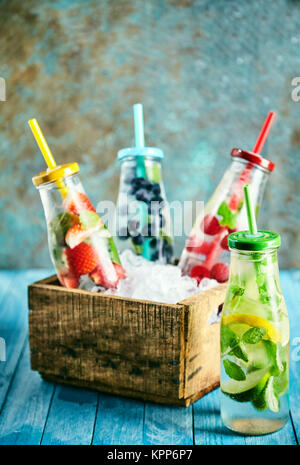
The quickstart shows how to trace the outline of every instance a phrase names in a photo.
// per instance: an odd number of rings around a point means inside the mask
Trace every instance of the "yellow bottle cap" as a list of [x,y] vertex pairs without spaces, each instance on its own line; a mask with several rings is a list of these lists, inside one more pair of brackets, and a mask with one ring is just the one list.
[[32,181],[35,186],[39,186],[46,183],[58,181],[58,180],[63,178],[74,174],[79,172],[79,166],[77,162],[60,165],[53,168],[48,168],[47,170],[40,173],[32,178]]

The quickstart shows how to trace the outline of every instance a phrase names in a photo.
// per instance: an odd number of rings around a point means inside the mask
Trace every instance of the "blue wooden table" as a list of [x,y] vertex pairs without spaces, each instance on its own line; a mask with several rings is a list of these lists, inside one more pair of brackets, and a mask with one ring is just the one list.
[[43,381],[37,372],[31,371],[29,362],[27,285],[51,274],[53,270],[28,270],[24,271],[0,271],[0,337],[4,339],[6,344],[6,362],[0,362],[0,444],[99,444],[114,445],[129,444],[172,445],[234,444],[238,445],[249,444],[298,444],[300,436],[300,270],[286,271],[281,272],[282,284],[290,316],[291,328],[291,379],[290,400],[291,408],[289,421],[283,429],[274,434],[257,437],[246,437],[232,433],[223,426],[219,413],[219,390],[210,393],[188,408],[164,406],[54,384]]

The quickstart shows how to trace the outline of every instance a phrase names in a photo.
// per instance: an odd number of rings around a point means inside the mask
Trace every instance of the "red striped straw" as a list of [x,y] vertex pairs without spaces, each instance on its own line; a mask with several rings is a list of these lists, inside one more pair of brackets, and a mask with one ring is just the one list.
[[269,133],[273,123],[277,115],[275,112],[270,111],[267,116],[265,120],[259,135],[253,149],[253,153],[260,154],[262,150]]

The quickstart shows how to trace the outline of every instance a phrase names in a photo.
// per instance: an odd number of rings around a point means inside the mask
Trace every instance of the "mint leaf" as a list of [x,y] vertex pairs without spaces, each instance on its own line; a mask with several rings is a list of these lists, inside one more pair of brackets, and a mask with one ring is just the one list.
[[64,239],[67,232],[69,228],[78,222],[78,216],[72,213],[68,212],[63,212],[54,217],[49,224],[49,230],[51,239],[51,243],[55,244],[64,245],[65,241]]
[[272,364],[270,369],[270,373],[274,376],[279,376],[281,372],[285,371],[284,370],[284,366],[281,361],[280,359],[279,348],[277,344],[273,342],[268,340],[264,340],[263,342],[267,350],[267,353],[270,360]]
[[223,363],[226,374],[231,378],[237,381],[242,381],[246,379],[246,376],[243,370],[235,363],[227,359],[223,360]]
[[234,356],[246,362],[248,362],[248,356],[246,351],[242,343],[241,343],[237,345],[229,352],[229,355]]
[[109,247],[110,251],[110,256],[113,263],[121,265],[121,264],[118,252],[113,239],[111,236],[110,238],[108,238]]
[[233,331],[226,326],[222,326],[221,329],[221,352],[224,353],[229,347],[233,347],[239,343],[239,339]]
[[253,327],[244,333],[242,337],[243,342],[250,344],[256,344],[261,341],[263,337],[266,333],[266,331],[264,328],[260,327]]
[[87,211],[82,211],[82,213],[80,215],[80,221],[83,227],[87,229],[91,229],[101,225],[103,223],[102,222],[99,216],[96,212],[85,210]]
[[237,213],[233,213],[225,201],[223,201],[219,207],[218,212],[217,210],[218,215],[222,216],[222,218],[219,222],[219,224],[223,226],[227,226],[231,229],[235,229],[237,220]]

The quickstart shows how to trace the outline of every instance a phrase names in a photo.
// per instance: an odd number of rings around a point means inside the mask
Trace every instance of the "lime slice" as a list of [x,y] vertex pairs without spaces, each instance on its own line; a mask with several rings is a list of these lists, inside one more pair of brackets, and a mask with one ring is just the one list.
[[255,315],[243,314],[234,313],[223,317],[222,320],[222,324],[225,325],[233,323],[243,323],[247,324],[251,326],[262,327],[267,331],[267,335],[270,340],[275,343],[282,341],[282,336],[280,332],[277,328],[268,321],[261,317]]
[[226,394],[239,394],[247,391],[255,387],[262,379],[267,373],[269,368],[265,366],[265,368],[251,372],[251,373],[247,374],[246,379],[242,381],[236,381],[231,379],[221,383],[221,390]]

